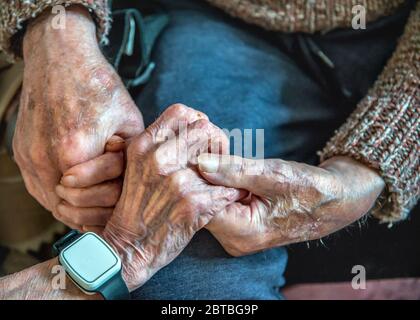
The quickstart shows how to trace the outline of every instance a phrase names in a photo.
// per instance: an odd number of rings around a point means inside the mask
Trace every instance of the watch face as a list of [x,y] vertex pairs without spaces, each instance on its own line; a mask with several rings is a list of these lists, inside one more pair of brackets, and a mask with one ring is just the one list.
[[94,291],[107,281],[121,269],[121,262],[119,258],[105,241],[95,234],[90,232],[84,234],[79,238],[61,251],[59,258],[61,263],[71,278],[83,289],[87,291]]

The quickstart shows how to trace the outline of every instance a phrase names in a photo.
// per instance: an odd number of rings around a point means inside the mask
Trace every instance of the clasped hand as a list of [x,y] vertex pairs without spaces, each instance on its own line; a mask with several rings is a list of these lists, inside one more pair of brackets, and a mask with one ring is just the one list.
[[239,256],[290,243],[320,238],[346,226],[361,217],[371,208],[384,187],[384,182],[375,171],[347,157],[334,157],[317,167],[278,159],[251,160],[228,155],[228,140],[223,131],[210,122],[207,116],[198,111],[179,104],[171,106],[150,126],[144,130],[142,116],[116,73],[102,55],[97,44],[94,25],[88,14],[77,7],[68,10],[66,33],[51,29],[48,16],[40,18],[28,27],[23,44],[25,66],[20,108],[14,138],[14,154],[29,192],[59,220],[72,228],[97,232],[119,252],[123,262],[123,275],[130,289],[135,289],[143,284],[158,270],[172,261],[185,247],[197,231],[205,226],[231,255]]
[[[252,160],[228,155],[228,140],[223,131],[211,123],[205,114],[188,107],[178,104],[168,108],[155,123],[129,142],[126,157],[126,169],[120,198],[112,198],[116,206],[111,216],[105,209],[95,228],[109,242],[115,247],[123,258],[127,282],[134,288],[140,286],[158,270],[173,260],[185,247],[197,231],[205,226],[231,255],[237,256],[249,254],[272,247],[319,238],[341,229],[359,218],[371,208],[383,187],[383,182],[374,171],[349,158],[339,157],[328,160],[318,167],[275,159]],[[63,178],[56,192],[65,200],[78,208],[89,207],[89,200],[83,201],[83,194],[93,187],[87,186],[89,177],[107,176],[101,167],[94,167],[89,161],[68,169],[64,176],[71,174],[74,178],[72,185],[68,186]],[[103,167],[124,167],[124,157],[107,157]],[[79,225],[91,221],[87,214],[77,216]],[[79,195],[78,200],[72,199],[73,195]]]

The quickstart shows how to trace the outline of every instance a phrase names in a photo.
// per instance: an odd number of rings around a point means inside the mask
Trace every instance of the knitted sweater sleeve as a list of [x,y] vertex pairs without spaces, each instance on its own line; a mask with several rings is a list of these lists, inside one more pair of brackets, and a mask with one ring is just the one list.
[[382,198],[383,203],[374,210],[373,214],[384,222],[392,222],[406,218],[410,210],[416,203],[419,197],[420,183],[420,168],[419,164],[420,142],[420,2],[412,13],[409,19],[404,32],[395,51],[369,93],[358,105],[356,109],[342,126],[329,141],[321,153],[321,160],[340,155],[349,156],[362,162],[369,166],[378,170],[386,184],[386,191]]
[[110,14],[108,9],[107,0],[0,0],[0,51],[4,51],[12,62],[20,54],[12,49],[14,47],[12,42],[13,38],[19,31],[23,29],[27,21],[34,18],[40,14],[45,10],[60,5],[66,7],[72,5],[81,5],[87,8],[95,19],[97,26],[97,31],[98,37],[103,43],[107,41],[106,34],[107,36],[110,26]]

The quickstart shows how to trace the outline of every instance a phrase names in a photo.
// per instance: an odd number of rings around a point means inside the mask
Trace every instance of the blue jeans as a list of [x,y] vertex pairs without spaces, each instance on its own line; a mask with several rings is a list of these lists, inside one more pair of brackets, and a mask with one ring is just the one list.
[[[348,35],[340,36],[340,32],[321,37],[272,33],[244,23],[201,1],[164,1],[169,11],[171,21],[154,48],[153,60],[157,66],[148,84],[141,90],[132,93],[144,117],[146,125],[150,124],[171,104],[180,102],[206,113],[212,122],[223,129],[265,129],[265,157],[288,159],[315,164],[317,160],[316,151],[321,149],[333,132],[346,118],[377,76],[395,46],[395,40],[405,24],[390,19],[388,36],[378,32],[371,44],[358,45],[358,40],[354,38],[351,45],[344,41]],[[282,299],[279,289],[285,282],[283,275],[287,260],[286,248],[278,248],[239,258],[230,257],[207,230],[198,232],[186,249],[170,264],[158,272],[142,287],[133,293],[133,298],[140,299]],[[299,54],[303,52],[302,48],[308,40],[317,41],[335,61],[337,70],[333,74],[320,65],[313,56],[295,54],[296,46]],[[344,51],[336,50],[344,42],[349,47]],[[353,64],[351,68],[346,67],[350,58]],[[362,75],[358,80],[359,74],[351,74],[358,69]],[[320,66],[320,71],[313,70]],[[378,29],[384,28],[379,24]]]

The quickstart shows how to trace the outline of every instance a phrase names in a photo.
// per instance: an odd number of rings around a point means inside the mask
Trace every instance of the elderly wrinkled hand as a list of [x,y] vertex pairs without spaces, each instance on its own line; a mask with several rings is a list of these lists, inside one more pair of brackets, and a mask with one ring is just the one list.
[[102,234],[105,240],[117,250],[123,261],[123,275],[131,291],[142,285],[156,272],[169,263],[185,248],[196,232],[208,223],[214,215],[241,197],[241,192],[234,188],[210,185],[197,171],[197,156],[203,152],[216,152],[227,149],[228,140],[223,131],[211,124],[205,115],[193,109],[180,105],[172,105],[160,117],[139,136],[130,141],[127,152],[127,162],[122,193],[114,211]]
[[371,208],[384,187],[384,183],[380,176],[373,170],[349,158],[343,157],[330,158],[318,167],[278,159],[254,160],[225,155],[203,154],[199,158],[200,172],[205,179],[213,184],[243,189],[250,193],[247,197],[228,206],[213,218],[207,227],[229,253],[235,256],[240,256],[277,246],[320,238],[338,230],[357,220]]
[[[106,143],[114,139],[127,139],[136,135],[143,131],[143,122],[142,117],[116,72],[103,56],[97,44],[95,25],[87,11],[79,7],[70,7],[66,12],[67,29],[53,29],[51,25],[51,16],[46,13],[36,19],[29,25],[24,37],[23,50],[25,66],[21,100],[13,144],[14,156],[23,176],[27,189],[44,207],[53,212],[55,217],[71,227],[80,229],[82,225],[95,225],[103,223],[103,218],[99,213],[112,211],[112,207],[119,196],[121,185],[117,178],[122,172],[121,166],[113,168],[106,181],[92,179],[88,184],[95,182],[93,190],[84,190],[83,196],[90,199],[88,208],[81,207],[74,194],[80,194],[79,190],[74,191],[70,195],[68,190],[56,189],[64,172],[76,165],[96,158],[104,153]],[[121,158],[120,147],[114,146],[113,153],[108,153],[90,165],[103,166],[105,157]],[[86,185],[86,181],[75,181],[71,175],[66,175],[65,182],[67,187],[78,187]],[[99,193],[110,195],[107,199],[91,196]],[[86,177],[87,181],[93,177]]]

